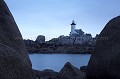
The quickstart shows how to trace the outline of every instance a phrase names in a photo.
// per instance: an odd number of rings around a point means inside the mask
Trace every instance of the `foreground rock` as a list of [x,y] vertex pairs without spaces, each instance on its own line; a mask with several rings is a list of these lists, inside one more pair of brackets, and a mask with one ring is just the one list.
[[34,75],[30,66],[29,65],[29,64],[22,55],[17,52],[15,52],[17,51],[7,46],[0,44],[0,79],[33,79]]
[[80,69],[81,71],[86,73],[87,67],[88,66],[81,66]]
[[107,23],[107,24],[100,34],[96,43],[95,50],[90,59],[87,70],[87,75],[88,79],[120,79],[120,16],[119,16],[115,18],[114,18]]
[[13,17],[4,1],[5,0],[0,0],[0,79],[34,79],[34,75],[31,67],[31,63],[30,61],[27,53],[25,47],[22,37],[16,24],[13,18]]
[[[60,71],[61,72],[56,72],[50,69],[46,69],[42,71],[34,70],[34,71],[36,78],[37,79],[86,79],[86,72],[83,72],[77,68],[73,66],[72,65],[70,62],[67,62],[64,66]],[[87,68],[82,69],[85,71],[86,69]]]
[[30,62],[28,55],[26,52],[25,46],[21,35],[19,30],[14,20],[12,15],[9,10],[7,6],[4,2],[4,0],[0,0],[0,43],[4,44],[14,49],[23,56],[26,60]]
[[69,78],[65,76],[60,73],[50,70],[46,70],[42,71],[34,70],[34,71],[36,78],[37,79],[69,79]]
[[70,79],[85,79],[86,75],[84,72],[82,72],[77,68],[73,66],[72,65],[70,62],[67,62],[64,66],[60,71],[60,73],[69,78]]

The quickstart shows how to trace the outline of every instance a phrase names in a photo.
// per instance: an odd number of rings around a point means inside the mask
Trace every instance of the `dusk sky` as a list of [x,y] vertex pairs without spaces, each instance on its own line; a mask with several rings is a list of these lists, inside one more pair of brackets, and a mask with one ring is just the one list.
[[120,0],[5,0],[10,10],[13,15],[16,22],[21,32],[24,39],[30,39],[35,40],[38,35],[45,35],[47,40],[57,37],[61,35],[66,35],[68,36],[70,32],[70,25],[72,21],[74,19],[77,25],[76,26],[77,29],[81,29],[86,33],[90,33],[94,36],[97,34],[99,34],[108,21],[113,18],[120,15]]

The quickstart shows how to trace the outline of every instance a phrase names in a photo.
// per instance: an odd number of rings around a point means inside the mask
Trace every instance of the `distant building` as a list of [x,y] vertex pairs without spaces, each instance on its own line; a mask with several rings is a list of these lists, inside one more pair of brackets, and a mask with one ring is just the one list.
[[70,35],[74,35],[77,34],[81,35],[85,33],[81,30],[83,29],[76,29],[76,24],[74,20],[73,19],[71,26],[71,30]]
[[76,29],[76,25],[73,19],[71,26],[71,30],[70,35],[78,33],[74,30]]

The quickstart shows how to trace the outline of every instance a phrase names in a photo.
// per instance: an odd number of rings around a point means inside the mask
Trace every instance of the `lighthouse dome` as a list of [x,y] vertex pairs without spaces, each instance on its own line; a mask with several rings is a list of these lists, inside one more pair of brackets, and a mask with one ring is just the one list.
[[74,20],[73,20],[71,25],[76,25]]

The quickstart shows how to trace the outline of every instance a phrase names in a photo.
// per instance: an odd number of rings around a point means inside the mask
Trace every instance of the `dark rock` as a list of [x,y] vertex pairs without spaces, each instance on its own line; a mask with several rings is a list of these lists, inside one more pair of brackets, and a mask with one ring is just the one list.
[[45,43],[45,36],[41,35],[39,35],[38,37],[37,35],[36,43],[41,43],[39,44]]
[[87,68],[87,66],[81,66],[80,69],[82,72],[86,72]]
[[43,71],[34,70],[35,76],[36,74],[36,79],[69,79],[69,78],[61,74],[62,73],[54,72],[55,71],[52,72],[48,70],[46,71],[47,70]]
[[18,28],[16,23],[13,17],[4,1],[5,0],[0,0],[0,43],[1,43],[10,47],[14,49],[19,53],[29,62],[30,62],[28,55],[26,52],[25,46],[23,40],[23,39]]
[[100,34],[97,39],[97,40],[94,53],[91,56],[88,66],[87,71],[87,75],[88,79],[120,79],[120,16],[116,17],[109,21]]
[[46,69],[42,71],[47,72],[56,72],[51,69]]
[[36,74],[36,79],[86,79],[86,74],[83,72],[82,72],[77,68],[71,65],[71,63],[67,62],[63,68],[62,68],[60,72],[56,72],[50,69],[46,69],[42,71],[34,70],[35,76]]
[[17,52],[15,52],[17,51],[7,46],[0,44],[0,79],[35,79],[33,78],[34,76],[33,72],[30,66],[29,65],[29,64],[23,56]]
[[36,44],[36,42],[32,40],[26,39],[28,40],[24,40],[25,45],[28,46],[35,46]]
[[16,24],[13,18],[13,17],[4,1],[5,0],[0,0],[0,79],[34,79],[34,75],[31,67],[31,63],[28,55],[26,51],[26,50],[22,37]]
[[70,62],[67,62],[64,66],[60,71],[60,73],[64,75],[65,76],[69,77],[69,79],[84,79],[85,77],[85,73],[82,72],[77,68],[73,66],[72,65]]

